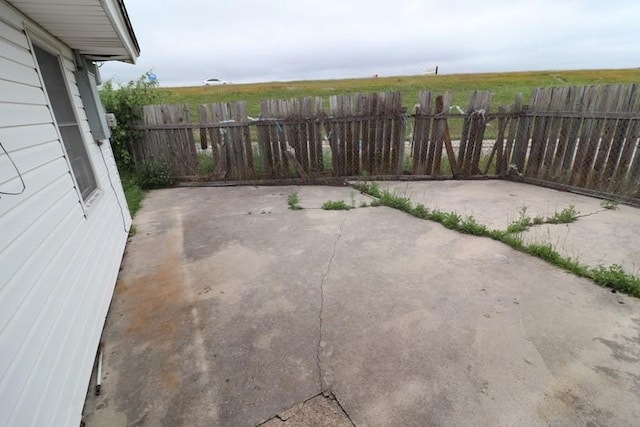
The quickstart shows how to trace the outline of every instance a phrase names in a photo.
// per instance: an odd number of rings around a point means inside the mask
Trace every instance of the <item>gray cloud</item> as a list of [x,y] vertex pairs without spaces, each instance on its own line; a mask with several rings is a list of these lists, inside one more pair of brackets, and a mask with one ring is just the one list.
[[376,2],[359,0],[285,0],[266,2],[243,0],[219,0],[215,2],[200,0],[167,0],[161,3],[148,0],[128,0],[127,7],[142,49],[142,55],[136,66],[109,62],[100,69],[104,78],[133,79],[150,69],[154,70],[163,85],[198,84],[205,78],[212,77],[238,82],[368,76],[375,73],[381,75],[418,74],[423,68],[438,65],[444,73],[552,69],[636,67],[640,65],[640,28],[637,24],[640,6],[637,1],[540,0],[533,2],[529,0],[475,2],[458,0],[439,1],[381,0]]

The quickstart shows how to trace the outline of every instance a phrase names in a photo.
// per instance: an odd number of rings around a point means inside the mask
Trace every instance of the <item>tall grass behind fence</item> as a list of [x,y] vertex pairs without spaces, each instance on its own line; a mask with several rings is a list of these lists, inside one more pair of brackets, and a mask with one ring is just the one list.
[[[190,123],[188,105],[145,106],[139,127],[143,134],[134,145],[134,154],[137,164],[158,160],[170,164],[175,175],[184,179],[206,181],[299,178],[310,180],[330,176],[338,177],[369,176],[412,179],[443,178],[463,179],[480,176],[491,176],[515,179],[566,189],[570,188],[640,200],[640,98],[637,84],[626,85],[538,88],[533,91],[527,105],[519,94],[510,105],[492,108],[490,91],[471,91],[466,110],[452,112],[450,92],[439,96],[429,91],[420,92],[415,110],[408,115],[399,92],[330,96],[327,110],[322,98],[311,97],[288,100],[266,100],[261,102],[259,118],[249,118],[244,102],[207,104],[199,108],[199,123]],[[200,145],[201,156],[209,156],[214,168],[206,174],[199,173],[196,143]]]

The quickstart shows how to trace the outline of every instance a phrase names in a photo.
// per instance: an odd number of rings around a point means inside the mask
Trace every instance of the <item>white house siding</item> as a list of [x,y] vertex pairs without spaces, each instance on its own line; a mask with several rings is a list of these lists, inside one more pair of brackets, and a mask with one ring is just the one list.
[[[85,208],[75,187],[38,74],[24,26],[38,30],[37,25],[0,0],[0,140],[15,162],[27,185],[24,193],[16,196],[0,195],[0,425],[78,426],[95,354],[115,283],[131,220],[128,213],[113,156],[107,141],[100,147],[93,141],[73,74],[74,67],[72,51],[52,40],[63,51],[65,74],[69,84],[98,184],[98,191]],[[20,190],[19,180],[5,155],[0,152],[0,192]],[[111,189],[108,172],[116,190]]]

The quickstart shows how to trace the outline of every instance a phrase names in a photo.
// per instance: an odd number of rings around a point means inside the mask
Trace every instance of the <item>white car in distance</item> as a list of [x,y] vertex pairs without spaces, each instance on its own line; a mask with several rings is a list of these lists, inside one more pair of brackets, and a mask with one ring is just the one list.
[[215,78],[211,78],[203,81],[203,85],[224,85],[229,83],[229,82]]

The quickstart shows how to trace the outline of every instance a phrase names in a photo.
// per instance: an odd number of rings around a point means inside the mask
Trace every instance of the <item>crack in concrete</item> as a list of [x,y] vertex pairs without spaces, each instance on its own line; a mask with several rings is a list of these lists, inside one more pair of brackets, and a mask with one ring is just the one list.
[[320,388],[320,393],[325,393],[320,355],[322,343],[322,330],[323,322],[324,300],[324,285],[331,270],[331,266],[336,254],[336,249],[338,241],[341,237],[348,213],[348,210],[345,214],[340,226],[338,233],[333,243],[333,251],[327,264],[327,268],[321,280],[320,287],[320,298],[319,321],[319,334],[316,355],[316,359],[318,371],[318,376]]
[[586,214],[576,215],[576,219],[579,218],[587,217],[593,215],[600,213],[605,212],[611,209],[601,209],[603,210],[599,210]]
[[333,393],[331,393],[331,398],[335,401],[342,411],[346,417],[353,427],[355,427],[355,424],[348,413],[347,413],[345,409],[341,403]]

